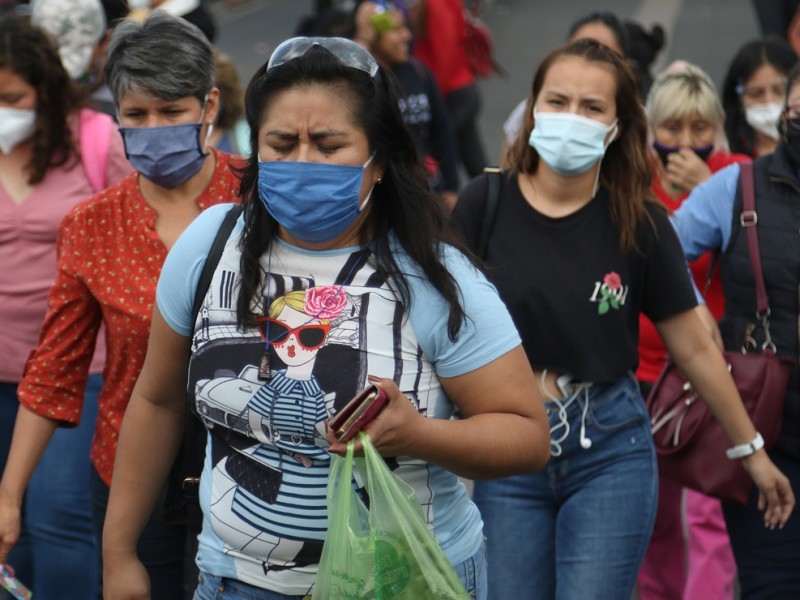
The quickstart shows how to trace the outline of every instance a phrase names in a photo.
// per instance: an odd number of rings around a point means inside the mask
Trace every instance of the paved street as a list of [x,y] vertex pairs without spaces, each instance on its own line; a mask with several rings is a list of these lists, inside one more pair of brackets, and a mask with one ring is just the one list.
[[[662,66],[677,58],[694,62],[705,68],[719,85],[733,55],[743,43],[759,35],[750,0],[609,0],[603,3],[592,0],[492,0],[483,0],[484,8],[482,17],[491,27],[495,36],[497,59],[509,73],[507,78],[494,77],[481,83],[483,106],[480,122],[487,154],[497,157],[502,141],[502,123],[515,104],[526,96],[536,64],[553,46],[563,42],[571,22],[593,10],[609,9],[622,18],[632,18],[647,26],[659,21],[667,30],[668,47],[661,57]],[[313,11],[313,0],[238,0],[234,8],[224,9],[221,2],[214,5],[221,26],[218,45],[235,59],[246,82],[278,43],[291,35],[302,16]]]

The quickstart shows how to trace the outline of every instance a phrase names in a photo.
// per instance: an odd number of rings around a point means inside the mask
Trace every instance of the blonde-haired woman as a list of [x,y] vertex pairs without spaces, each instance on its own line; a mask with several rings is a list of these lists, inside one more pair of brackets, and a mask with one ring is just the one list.
[[[713,82],[706,72],[694,65],[680,61],[673,64],[658,76],[647,98],[646,109],[652,138],[654,170],[652,190],[670,211],[676,210],[695,186],[709,178],[711,174],[733,163],[749,160],[745,155],[729,153],[724,130],[724,112]],[[638,578],[641,599],[706,597],[724,599],[732,598],[736,568],[719,502],[661,477],[656,521],[650,544]],[[653,323],[643,314],[640,318],[639,366],[636,374],[645,396],[662,369],[667,352]],[[706,305],[717,321],[724,311],[723,291],[718,273],[707,283],[711,252],[690,264],[697,287],[705,292]],[[681,514],[682,498],[685,493],[685,515]],[[685,517],[686,539],[683,523]]]

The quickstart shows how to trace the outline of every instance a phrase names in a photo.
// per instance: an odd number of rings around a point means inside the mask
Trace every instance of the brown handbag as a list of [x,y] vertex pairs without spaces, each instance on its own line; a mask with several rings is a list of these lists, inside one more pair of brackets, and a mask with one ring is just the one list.
[[[725,451],[731,444],[722,427],[673,362],[668,361],[646,400],[658,459],[660,475],[708,495],[724,500],[746,504],[753,483],[739,461],[728,459]],[[769,332],[769,306],[764,282],[757,236],[753,168],[751,163],[742,163],[741,170],[743,206],[739,224],[747,231],[749,253],[756,283],[757,305],[756,322],[752,323],[740,351],[727,351],[723,353],[745,408],[755,427],[763,436],[767,450],[775,444],[779,435],[785,395],[791,371],[791,360],[776,356],[775,347]],[[751,335],[757,326],[764,328],[765,340],[759,351]]]

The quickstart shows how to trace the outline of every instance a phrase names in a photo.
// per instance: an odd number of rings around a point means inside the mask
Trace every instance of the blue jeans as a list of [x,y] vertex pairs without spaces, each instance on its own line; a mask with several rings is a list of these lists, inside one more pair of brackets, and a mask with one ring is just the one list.
[[[737,567],[742,600],[764,600],[800,598],[800,519],[795,511],[782,529],[769,530],[763,526],[763,512],[757,508],[758,490],[754,485],[747,506],[724,502],[723,511]],[[795,497],[800,499],[800,460],[789,456],[775,448],[770,453],[770,457],[778,468],[789,478]]]
[[[541,473],[475,482],[474,499],[481,512],[488,541],[489,597],[493,599],[529,598],[562,600],[590,597],[596,600],[626,600],[630,598],[654,522],[657,500],[658,472],[648,417],[636,381],[630,376],[612,385],[594,385],[567,408],[568,435],[561,442],[562,454],[551,458],[546,468]],[[547,403],[551,428],[559,423],[553,403]],[[582,420],[585,424],[585,436],[591,443],[588,449],[580,445]],[[563,435],[564,427],[553,432]]]
[[[17,569],[17,577],[32,589],[37,600],[94,600],[100,597],[99,555],[95,543],[92,526],[90,488],[90,446],[97,414],[97,395],[102,385],[102,375],[96,374],[88,377],[84,398],[84,405],[80,423],[77,427],[57,429],[35,470],[27,488],[23,511],[23,534],[12,552],[9,563]],[[15,383],[0,383],[0,428],[0,440],[9,442],[18,404]],[[0,460],[4,466],[7,458],[8,446],[1,449]]]
[[[201,573],[198,580],[198,584],[193,600],[310,600],[311,595],[286,595],[259,588],[231,579],[219,577],[205,573]],[[486,550],[483,545],[474,556],[454,567],[461,581],[471,598],[478,600],[488,600]]]

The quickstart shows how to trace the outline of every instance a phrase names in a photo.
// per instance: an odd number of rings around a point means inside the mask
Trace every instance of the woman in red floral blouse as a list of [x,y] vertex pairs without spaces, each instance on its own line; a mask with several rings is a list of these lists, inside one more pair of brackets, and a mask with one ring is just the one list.
[[[237,201],[238,178],[231,168],[231,156],[205,146],[219,107],[219,90],[213,85],[214,63],[209,44],[196,27],[162,12],[154,12],[143,24],[124,22],[116,28],[109,50],[106,77],[114,97],[126,152],[136,171],[117,184],[74,208],[59,227],[57,276],[49,295],[47,313],[38,347],[29,359],[17,392],[21,403],[10,454],[0,485],[0,564],[4,562],[19,533],[21,499],[31,474],[57,426],[74,426],[80,420],[87,373],[100,326],[105,325],[108,352],[91,455],[94,468],[92,496],[96,531],[100,540],[119,428],[133,387],[144,360],[158,277],[167,252],[179,235],[202,210],[213,204]],[[151,578],[153,598],[180,598],[186,528],[151,520],[138,549]]]

